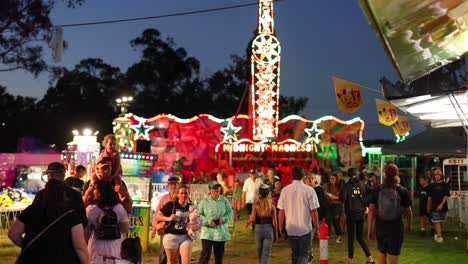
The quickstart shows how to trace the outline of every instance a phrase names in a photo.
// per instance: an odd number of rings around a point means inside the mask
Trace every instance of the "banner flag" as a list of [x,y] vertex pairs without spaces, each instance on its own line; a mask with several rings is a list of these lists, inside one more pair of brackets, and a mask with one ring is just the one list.
[[393,125],[398,119],[397,108],[392,104],[386,101],[378,99],[376,99],[376,102],[378,117],[379,122],[384,125],[389,126]]
[[395,135],[402,136],[406,136],[407,134],[410,130],[410,126],[408,118],[403,116],[399,116],[397,121],[392,125],[393,130]]
[[360,90],[361,86],[358,84],[334,77],[332,77],[335,89],[336,100],[338,105],[338,108],[342,111],[350,113],[354,112],[362,106],[362,99]]

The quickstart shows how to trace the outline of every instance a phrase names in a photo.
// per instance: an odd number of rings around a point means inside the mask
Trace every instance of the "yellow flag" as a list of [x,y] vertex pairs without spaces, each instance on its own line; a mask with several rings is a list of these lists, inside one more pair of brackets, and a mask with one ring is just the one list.
[[398,119],[397,108],[392,104],[383,100],[377,99],[376,98],[376,102],[378,117],[379,122],[384,125],[389,126],[393,125]]
[[410,131],[410,126],[409,121],[407,117],[399,116],[397,121],[392,125],[393,130],[395,135],[404,136]]
[[354,112],[362,106],[362,100],[360,90],[360,85],[344,80],[334,77],[332,77],[335,89],[336,100],[338,105],[338,108],[342,111],[350,113]]

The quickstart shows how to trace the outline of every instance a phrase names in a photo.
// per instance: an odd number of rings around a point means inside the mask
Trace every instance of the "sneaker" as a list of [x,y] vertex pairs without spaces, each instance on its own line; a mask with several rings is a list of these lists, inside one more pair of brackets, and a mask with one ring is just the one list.
[[435,235],[433,237],[436,242],[437,239],[437,234],[433,234]]
[[340,244],[341,242],[342,244],[342,237],[340,236],[339,235],[336,239],[336,243]]
[[438,237],[434,240],[438,243],[443,243],[444,240],[443,237]]

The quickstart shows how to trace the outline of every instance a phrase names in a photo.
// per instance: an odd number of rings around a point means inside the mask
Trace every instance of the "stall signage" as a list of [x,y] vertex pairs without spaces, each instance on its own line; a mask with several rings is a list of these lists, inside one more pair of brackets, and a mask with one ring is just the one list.
[[270,143],[272,144],[260,143],[232,143],[234,144],[227,143],[221,144],[219,148],[218,147],[218,152],[311,152],[313,149],[313,144],[309,143],[292,143],[288,143],[280,144]]
[[450,165],[466,164],[467,162],[467,160],[465,159],[448,159],[444,161],[445,164]]

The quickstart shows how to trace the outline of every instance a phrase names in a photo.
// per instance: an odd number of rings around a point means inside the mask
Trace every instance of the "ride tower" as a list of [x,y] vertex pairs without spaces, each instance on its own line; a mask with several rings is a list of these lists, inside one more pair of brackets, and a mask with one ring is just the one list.
[[249,97],[249,133],[252,133],[250,138],[256,141],[269,140],[276,140],[278,136],[279,104],[280,70],[280,59],[281,47],[279,42],[275,35],[274,21],[273,0],[259,0],[258,11],[258,29],[251,45],[251,53],[250,57],[251,69],[251,75]]

